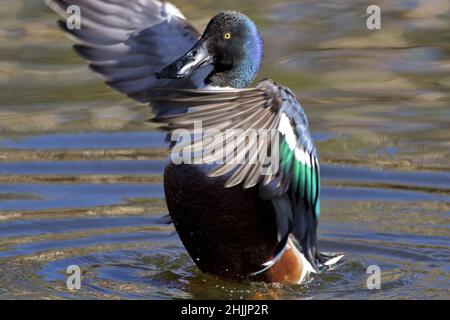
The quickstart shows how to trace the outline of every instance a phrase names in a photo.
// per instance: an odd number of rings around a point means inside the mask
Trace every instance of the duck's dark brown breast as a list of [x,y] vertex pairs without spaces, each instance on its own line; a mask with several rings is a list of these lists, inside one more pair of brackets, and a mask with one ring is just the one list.
[[[202,271],[216,275],[226,279],[241,280],[251,273],[261,269],[261,265],[272,257],[277,241],[277,232],[274,211],[270,201],[262,201],[258,196],[258,188],[243,189],[240,185],[230,188],[224,188],[224,178],[209,178],[197,166],[169,164],[165,169],[164,184],[168,209],[177,231],[183,243],[193,260]],[[266,280],[263,274],[261,280]]]

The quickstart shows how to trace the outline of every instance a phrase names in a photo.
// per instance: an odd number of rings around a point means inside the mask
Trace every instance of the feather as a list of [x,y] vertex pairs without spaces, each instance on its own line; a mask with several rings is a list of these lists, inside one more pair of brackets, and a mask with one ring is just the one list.
[[[154,75],[155,71],[173,61],[193,46],[199,36],[199,32],[188,22],[177,8],[166,1],[152,0],[135,0],[123,1],[101,0],[46,0],[47,4],[63,18],[57,23],[76,43],[74,50],[90,62],[90,68],[103,77],[108,85],[140,102],[151,102],[156,113],[163,112],[154,98],[157,93],[156,87],[177,88],[189,88],[196,89],[204,86],[204,80],[208,74],[208,68],[194,72],[191,76],[180,80],[157,79]],[[81,29],[70,30],[66,25],[67,13],[67,8],[72,5],[77,5],[82,12]]]
[[[203,130],[210,129],[221,129],[200,136],[193,140],[191,144],[182,146],[195,152],[194,163],[206,162],[216,164],[208,175],[214,177],[230,174],[224,187],[240,185],[244,188],[250,188],[260,183],[264,186],[277,189],[272,198],[277,216],[279,239],[285,239],[287,227],[298,241],[306,258],[314,269],[318,270],[318,253],[316,239],[317,220],[320,209],[319,191],[320,187],[319,172],[319,165],[314,145],[308,130],[308,124],[302,108],[291,91],[266,79],[253,89],[194,90],[161,90],[157,101],[169,107],[183,103],[188,109],[186,113],[167,116],[156,115],[155,121],[168,123],[167,129],[172,130],[179,128],[189,129],[193,136],[196,121],[201,121]],[[271,142],[258,145],[257,141],[248,138],[250,134],[261,130],[270,131],[270,142],[278,133],[280,142],[277,150],[272,150],[273,146]],[[262,163],[267,163],[268,154],[273,156],[279,154],[279,171],[264,176]],[[286,206],[275,205],[279,196],[287,198],[291,204],[286,214]],[[237,136],[232,134],[226,135],[227,129],[233,130],[240,129]],[[232,163],[228,161],[219,162],[225,158],[238,160]],[[217,148],[224,148],[219,152],[214,152]],[[260,153],[265,155],[259,159]]]

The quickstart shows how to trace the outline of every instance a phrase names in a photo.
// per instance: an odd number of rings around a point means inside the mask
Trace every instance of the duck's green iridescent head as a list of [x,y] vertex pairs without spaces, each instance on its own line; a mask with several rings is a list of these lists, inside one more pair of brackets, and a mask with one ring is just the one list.
[[222,12],[212,18],[196,45],[178,60],[160,70],[157,74],[158,77],[173,78],[182,78],[187,76],[197,69],[204,66],[212,64],[214,69],[205,82],[213,86],[241,88],[245,87],[251,83],[255,78],[259,70],[263,56],[263,43],[255,24],[253,21],[243,14],[236,12]]

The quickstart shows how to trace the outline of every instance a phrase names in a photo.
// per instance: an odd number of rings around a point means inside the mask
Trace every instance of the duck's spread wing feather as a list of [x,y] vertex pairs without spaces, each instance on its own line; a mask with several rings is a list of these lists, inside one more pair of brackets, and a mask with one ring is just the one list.
[[[320,213],[320,182],[319,163],[314,144],[308,130],[308,123],[303,110],[293,93],[288,89],[280,86],[269,80],[265,80],[254,89],[228,90],[163,90],[157,99],[169,109],[182,105],[188,108],[187,113],[156,116],[155,121],[166,123],[165,130],[185,129],[195,138],[178,146],[181,150],[192,153],[194,163],[206,162],[216,164],[210,176],[227,175],[226,187],[242,184],[245,189],[258,184],[263,187],[272,187],[275,191],[275,197],[287,197],[290,202],[290,213],[280,212],[280,218],[277,222],[279,226],[284,225],[283,234],[279,235],[280,240],[286,238],[286,233],[293,233],[301,245],[306,258],[317,268],[318,254],[316,247],[316,235],[317,223]],[[275,171],[267,170],[273,159],[274,150],[278,152],[277,167]],[[201,135],[195,134],[194,129],[200,125],[203,131]],[[238,138],[236,143],[236,135],[228,133],[229,129],[236,130]],[[247,139],[253,133],[257,135],[258,139]],[[221,152],[215,152],[218,146],[222,147]],[[229,159],[235,160],[230,164]]]
[[[180,88],[197,88],[202,85],[206,75],[204,70],[195,73],[189,77],[181,80],[157,79],[154,74],[156,70],[172,62],[192,47],[199,37],[199,33],[185,18],[175,6],[165,1],[149,0],[47,0],[45,2],[63,18],[58,23],[77,43],[74,47],[79,54],[90,62],[90,67],[104,78],[108,85],[125,94],[141,102],[151,102],[153,97],[153,88],[157,87]],[[73,4],[80,8],[81,24],[80,29],[75,28],[71,30],[65,22],[71,14],[70,8]]]

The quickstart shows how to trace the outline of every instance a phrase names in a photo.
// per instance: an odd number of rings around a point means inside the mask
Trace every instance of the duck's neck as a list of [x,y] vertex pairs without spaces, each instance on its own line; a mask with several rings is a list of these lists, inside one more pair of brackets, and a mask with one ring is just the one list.
[[235,62],[233,66],[214,65],[214,69],[205,80],[205,85],[212,87],[229,87],[238,89],[247,87],[257,76],[262,60],[262,45],[259,40],[252,40],[253,43],[247,43],[247,49],[244,50],[245,54],[238,59],[239,62]]
[[253,80],[256,76],[257,71],[249,70],[248,67],[241,66],[232,68],[228,68],[219,66],[215,66],[214,70],[208,76],[205,81],[205,84],[210,87],[215,87],[224,88],[229,87],[238,89],[247,87]]

